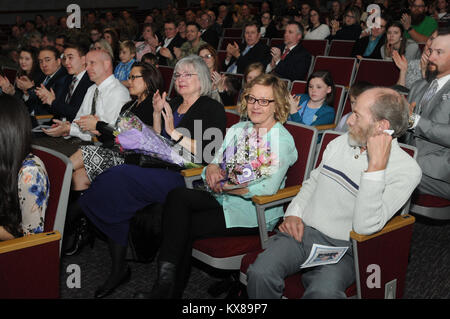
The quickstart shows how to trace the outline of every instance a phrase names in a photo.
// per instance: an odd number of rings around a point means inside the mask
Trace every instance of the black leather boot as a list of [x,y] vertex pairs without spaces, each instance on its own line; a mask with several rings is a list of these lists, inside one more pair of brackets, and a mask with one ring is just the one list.
[[131,276],[131,269],[127,265],[125,260],[126,256],[127,246],[123,246],[116,243],[112,239],[108,238],[108,245],[111,257],[112,266],[110,274],[107,279],[95,292],[94,298],[103,298],[113,293],[116,288],[130,280]]
[[157,278],[155,283],[152,288],[151,292],[140,292],[135,294],[133,298],[140,299],[171,299],[175,298],[176,273],[176,265],[172,263],[164,261],[158,261],[157,268]]

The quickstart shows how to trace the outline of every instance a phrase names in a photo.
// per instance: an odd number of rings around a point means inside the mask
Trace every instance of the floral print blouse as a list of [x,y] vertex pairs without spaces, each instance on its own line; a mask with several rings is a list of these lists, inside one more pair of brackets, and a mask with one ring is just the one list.
[[50,187],[48,176],[44,165],[40,158],[30,153],[24,160],[18,175],[18,193],[20,206],[22,214],[22,229],[23,235],[26,235],[34,233],[40,233],[44,231],[44,226],[45,214],[48,203]]

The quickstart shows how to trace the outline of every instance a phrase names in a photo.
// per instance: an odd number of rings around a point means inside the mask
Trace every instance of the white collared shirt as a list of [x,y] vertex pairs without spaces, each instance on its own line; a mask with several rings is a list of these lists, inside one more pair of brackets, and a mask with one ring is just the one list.
[[[88,88],[75,120],[79,120],[81,116],[90,115],[92,107],[92,102],[97,86],[99,91],[96,104],[96,114],[99,118],[99,120],[114,125],[123,105],[130,100],[129,90],[117,80],[113,74],[107,78],[98,86],[94,84]],[[91,133],[81,131],[78,125],[72,122],[70,132],[70,136],[74,136],[86,141],[90,141],[93,136]]]

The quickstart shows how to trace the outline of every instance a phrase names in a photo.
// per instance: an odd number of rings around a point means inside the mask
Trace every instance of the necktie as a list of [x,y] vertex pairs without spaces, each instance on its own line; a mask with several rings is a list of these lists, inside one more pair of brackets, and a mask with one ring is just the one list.
[[96,113],[96,105],[99,91],[97,87],[96,90],[95,90],[92,102],[91,113],[91,115],[95,115]]
[[426,92],[425,92],[423,97],[420,103],[419,114],[421,114],[422,113],[424,108],[432,98],[436,92],[437,91],[438,83],[436,79],[430,84],[430,85]]
[[281,60],[284,60],[286,56],[287,56],[290,51],[289,47],[288,49],[287,47],[284,52],[281,56]]
[[50,76],[46,76],[46,77],[43,82],[43,85],[46,86],[50,79]]
[[72,81],[69,87],[69,91],[66,96],[65,103],[67,104],[69,103],[74,91],[75,86],[77,82],[77,78],[78,77],[74,76]]

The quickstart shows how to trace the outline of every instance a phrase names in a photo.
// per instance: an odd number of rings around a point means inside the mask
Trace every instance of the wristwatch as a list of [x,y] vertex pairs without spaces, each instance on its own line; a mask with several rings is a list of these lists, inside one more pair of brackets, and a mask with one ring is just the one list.
[[407,30],[407,32],[411,31],[413,29],[411,25]]

